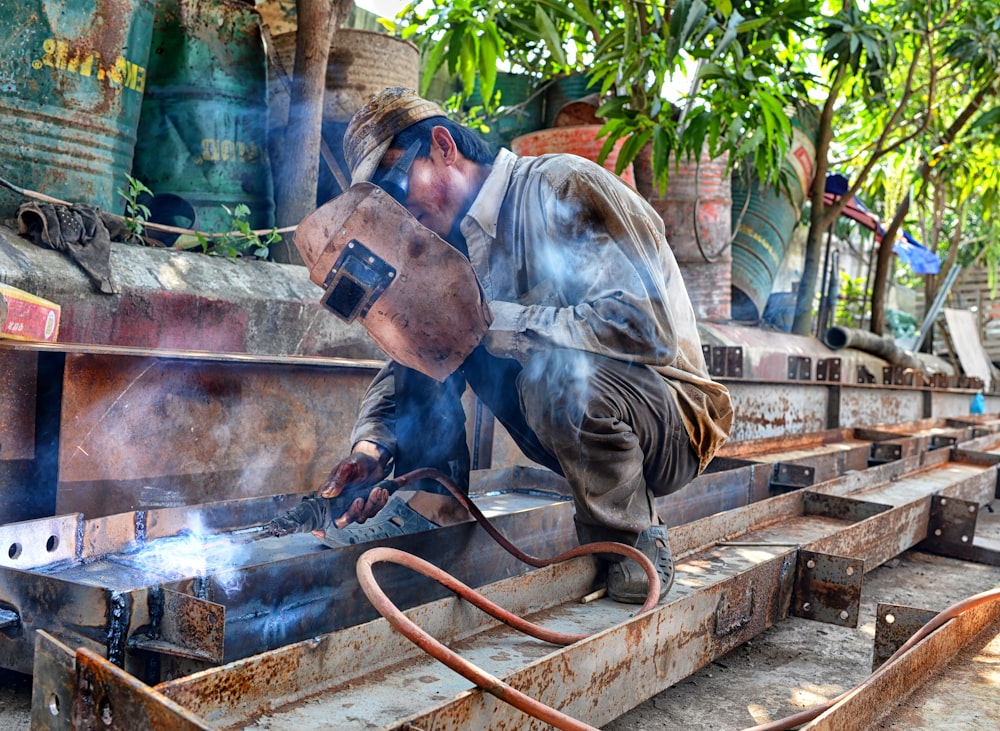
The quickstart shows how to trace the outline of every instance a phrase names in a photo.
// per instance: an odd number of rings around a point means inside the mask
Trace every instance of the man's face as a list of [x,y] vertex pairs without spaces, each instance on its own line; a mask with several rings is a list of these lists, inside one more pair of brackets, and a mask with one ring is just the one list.
[[[406,160],[407,150],[391,148],[385,154],[373,179],[377,185],[385,175],[398,180],[400,175],[405,176],[405,185],[387,186],[387,189],[405,189],[405,198],[399,201],[423,225],[444,238],[449,235],[463,205],[463,196],[457,194],[459,182],[457,169],[453,163],[457,156],[450,135],[444,141],[441,134],[435,134],[432,140],[430,156]],[[400,167],[392,170],[402,160]]]

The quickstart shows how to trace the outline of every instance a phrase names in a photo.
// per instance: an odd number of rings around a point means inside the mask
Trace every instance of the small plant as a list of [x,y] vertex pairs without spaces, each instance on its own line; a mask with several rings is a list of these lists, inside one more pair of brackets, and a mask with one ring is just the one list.
[[240,203],[233,208],[223,205],[222,207],[231,219],[229,231],[219,236],[207,236],[199,231],[195,236],[204,253],[210,255],[224,255],[233,259],[249,256],[265,259],[269,258],[270,246],[281,241],[281,237],[276,228],[262,236],[251,228],[249,221],[250,210],[248,205]]
[[127,179],[128,185],[127,189],[119,188],[117,192],[125,201],[125,214],[124,221],[127,233],[126,242],[141,243],[146,223],[150,216],[150,209],[138,200],[144,195],[152,196],[152,192],[147,186],[137,179],[129,175]]
[[841,286],[835,316],[836,325],[846,327],[860,327],[868,315],[867,306],[872,290],[866,288],[866,281],[864,277],[853,278],[844,272],[840,272]]

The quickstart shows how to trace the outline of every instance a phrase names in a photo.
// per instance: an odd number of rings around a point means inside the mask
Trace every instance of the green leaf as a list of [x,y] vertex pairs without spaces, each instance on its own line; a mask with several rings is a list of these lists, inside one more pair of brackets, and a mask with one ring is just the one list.
[[425,95],[427,94],[431,81],[444,62],[449,48],[450,42],[453,36],[453,31],[449,30],[433,47],[427,57],[422,78],[421,89],[421,93]]
[[500,51],[496,44],[497,37],[487,31],[480,37],[478,66],[479,74],[480,88],[484,104],[488,108],[492,108],[495,84],[497,75],[497,63]]
[[996,107],[983,113],[971,124],[970,129],[985,129],[996,128],[1000,123],[1000,107]]
[[536,4],[535,9],[535,18],[549,52],[557,64],[562,67],[567,67],[567,62],[561,36],[552,20],[542,7],[541,5]]

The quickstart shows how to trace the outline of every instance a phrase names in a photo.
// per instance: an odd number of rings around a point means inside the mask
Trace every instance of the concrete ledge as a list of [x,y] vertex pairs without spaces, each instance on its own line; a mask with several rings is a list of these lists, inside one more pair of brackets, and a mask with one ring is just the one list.
[[252,260],[237,260],[194,253],[112,243],[111,269],[122,294],[108,296],[97,291],[87,276],[66,254],[36,246],[5,225],[0,225],[0,281],[58,303],[62,309],[59,342],[271,355],[311,355],[366,359],[386,358],[357,323],[347,325],[319,304],[321,290],[309,280],[305,267]]

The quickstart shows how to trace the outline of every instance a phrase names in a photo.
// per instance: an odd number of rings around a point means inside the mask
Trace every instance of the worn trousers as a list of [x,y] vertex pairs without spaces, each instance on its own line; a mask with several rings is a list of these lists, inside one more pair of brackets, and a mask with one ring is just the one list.
[[[397,416],[418,404],[425,417],[435,412],[427,406],[436,396],[440,410],[434,420],[448,428],[444,435],[430,425],[407,436],[397,435],[396,474],[421,466],[436,466],[467,486],[468,452],[464,438],[464,422],[456,379],[462,378],[505,428],[524,455],[566,477],[574,497],[576,530],[581,543],[609,540],[635,545],[639,533],[654,523],[653,499],[680,489],[696,477],[699,461],[691,446],[673,394],[662,376],[647,366],[576,350],[560,349],[538,352],[523,367],[518,362],[493,356],[480,345],[450,381],[439,384],[416,374],[397,380]],[[463,423],[460,434],[455,423]]]

